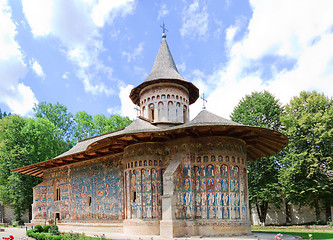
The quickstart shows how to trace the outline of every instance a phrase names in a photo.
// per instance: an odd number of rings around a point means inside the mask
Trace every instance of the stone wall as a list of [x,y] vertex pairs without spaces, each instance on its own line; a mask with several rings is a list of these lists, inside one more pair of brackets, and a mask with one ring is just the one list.
[[[8,206],[3,206],[3,204],[4,203],[0,202],[0,223],[2,222],[7,223],[11,223],[11,221],[16,220],[16,217],[14,213],[14,209]],[[23,213],[22,220],[26,223],[30,222],[29,221],[29,212],[27,211],[24,215]]]
[[[316,222],[316,216],[314,208],[307,205],[301,206],[294,205],[290,205],[291,215],[291,225],[300,225],[313,222]],[[269,207],[266,219],[266,225],[286,225],[286,214],[285,203],[283,202],[280,209],[276,207],[272,204],[269,204]],[[252,206],[251,213],[251,221],[253,225],[258,225],[260,224],[258,215],[255,206]],[[323,208],[320,215],[320,220],[324,222],[326,221],[325,216],[325,211]],[[333,213],[330,214],[333,215]]]

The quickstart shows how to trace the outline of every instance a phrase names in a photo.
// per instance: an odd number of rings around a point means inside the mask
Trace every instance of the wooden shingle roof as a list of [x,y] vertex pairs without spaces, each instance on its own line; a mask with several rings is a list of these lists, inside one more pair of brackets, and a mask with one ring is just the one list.
[[91,138],[81,141],[71,149],[55,158],[50,160],[12,170],[24,174],[42,177],[44,170],[77,162],[84,161],[107,155],[117,154],[122,152],[126,146],[141,142],[165,142],[174,139],[191,136],[195,137],[214,136],[225,136],[237,138],[242,140],[246,143],[247,155],[249,161],[253,161],[261,157],[268,156],[273,154],[283,149],[288,143],[287,137],[281,133],[270,129],[243,125],[218,116],[206,110],[202,110],[193,120],[187,123],[167,128],[160,128],[143,119],[137,119],[124,129]]

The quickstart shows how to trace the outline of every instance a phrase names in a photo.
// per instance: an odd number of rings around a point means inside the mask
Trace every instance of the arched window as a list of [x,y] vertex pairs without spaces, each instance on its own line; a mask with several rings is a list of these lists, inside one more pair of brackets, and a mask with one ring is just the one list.
[[152,101],[156,100],[155,99],[155,96],[152,96]]
[[148,117],[151,122],[155,121],[154,120],[154,116],[155,114],[154,110],[155,112],[154,105],[155,104],[150,104],[149,107],[149,117]]
[[183,108],[183,122],[186,123],[187,121],[187,117],[188,119],[187,114],[187,108],[185,105]]
[[142,116],[145,117],[146,112],[145,111],[146,109],[144,105],[142,108]]
[[163,103],[161,100],[158,104],[158,117],[159,121],[163,120],[161,119],[162,117],[161,112],[162,114],[163,109],[162,111],[163,107]]
[[165,99],[165,95],[164,93],[161,97],[161,99]]
[[168,93],[167,98],[168,99],[170,99],[170,95]]

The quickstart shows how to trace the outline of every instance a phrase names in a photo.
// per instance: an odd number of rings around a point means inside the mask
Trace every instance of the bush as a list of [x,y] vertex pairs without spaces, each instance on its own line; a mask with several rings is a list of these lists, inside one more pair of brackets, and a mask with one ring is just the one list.
[[39,233],[43,232],[43,227],[40,225],[36,225],[34,228],[34,232],[37,233]]
[[12,220],[11,223],[12,226],[18,226],[18,221],[14,220]]
[[55,235],[59,235],[59,233],[58,226],[53,224],[54,225],[50,225],[49,232],[50,234]]
[[43,226],[43,232],[48,233],[50,228],[50,225],[47,225]]

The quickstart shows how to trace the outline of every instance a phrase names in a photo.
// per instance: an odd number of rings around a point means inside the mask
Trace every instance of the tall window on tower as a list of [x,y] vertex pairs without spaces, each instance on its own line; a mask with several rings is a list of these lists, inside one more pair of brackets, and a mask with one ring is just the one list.
[[154,120],[154,113],[155,115],[154,111],[155,109],[154,108],[154,104],[150,104],[149,107],[149,119],[152,123]]
[[188,116],[187,115],[187,108],[185,105],[183,108],[183,122],[186,123],[187,121]]

